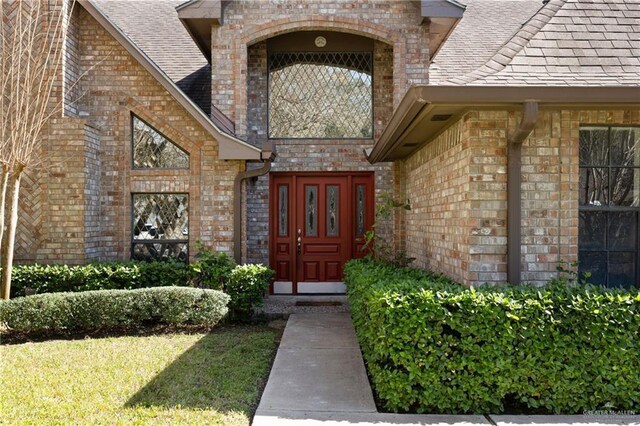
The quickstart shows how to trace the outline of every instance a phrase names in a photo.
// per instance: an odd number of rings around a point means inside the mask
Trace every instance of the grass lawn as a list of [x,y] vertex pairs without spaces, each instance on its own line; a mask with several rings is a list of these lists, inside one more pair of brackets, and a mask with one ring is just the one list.
[[278,331],[265,327],[245,326],[219,329],[209,334],[175,334],[97,338],[78,340],[60,340],[0,346],[0,424],[107,424],[111,425],[146,424],[205,424],[248,425],[268,375],[277,345]]

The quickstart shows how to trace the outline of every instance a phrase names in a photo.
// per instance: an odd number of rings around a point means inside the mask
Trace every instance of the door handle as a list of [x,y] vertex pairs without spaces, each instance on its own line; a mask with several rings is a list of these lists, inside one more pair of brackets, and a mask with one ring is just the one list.
[[299,257],[301,254],[302,235],[302,233],[301,229],[298,229],[297,234],[297,253]]

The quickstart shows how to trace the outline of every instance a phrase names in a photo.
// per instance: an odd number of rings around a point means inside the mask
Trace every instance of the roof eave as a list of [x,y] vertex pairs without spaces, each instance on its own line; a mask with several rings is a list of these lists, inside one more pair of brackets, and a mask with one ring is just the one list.
[[190,0],[176,7],[177,14],[180,20],[187,30],[206,58],[211,63],[211,46],[212,25],[222,25],[222,4],[221,0]]
[[219,142],[219,158],[226,160],[261,160],[261,150],[218,128],[204,112],[176,86],[174,82],[143,52],[104,14],[89,0],[78,0],[81,6],[104,27],[107,32],[113,37],[171,94],[203,128]]
[[467,6],[454,0],[421,0],[421,13],[423,18],[452,18],[461,19]]
[[212,20],[199,19],[179,18],[179,19],[206,59],[209,64],[211,64],[211,27],[213,24]]
[[445,42],[463,17],[466,6],[454,0],[421,0],[421,8],[422,24],[429,24],[429,43],[430,57],[434,58]]
[[640,86],[594,87],[583,86],[579,87],[489,86],[415,86],[409,90],[394,113],[389,123],[367,157],[371,163],[400,160],[406,158],[434,139],[461,117],[464,112],[474,108],[501,108],[516,109],[521,107],[524,102],[536,101],[542,107],[583,107],[603,105],[622,107],[640,107]]

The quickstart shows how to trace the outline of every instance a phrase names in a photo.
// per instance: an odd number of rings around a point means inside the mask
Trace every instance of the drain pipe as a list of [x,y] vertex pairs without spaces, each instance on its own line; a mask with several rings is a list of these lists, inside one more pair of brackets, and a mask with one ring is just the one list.
[[518,128],[514,134],[508,137],[507,204],[507,282],[513,285],[521,283],[521,221],[522,217],[521,204],[521,177],[522,169],[521,148],[524,141],[534,129],[538,116],[538,103],[534,101],[526,101],[523,106],[523,116]]
[[234,257],[237,263],[241,264],[241,242],[242,210],[242,182],[247,179],[262,176],[270,172],[273,160],[276,158],[275,148],[272,143],[265,143],[263,150],[261,152],[261,159],[263,163],[262,167],[252,170],[247,170],[239,172],[236,176],[234,182],[234,223],[233,227],[234,241]]

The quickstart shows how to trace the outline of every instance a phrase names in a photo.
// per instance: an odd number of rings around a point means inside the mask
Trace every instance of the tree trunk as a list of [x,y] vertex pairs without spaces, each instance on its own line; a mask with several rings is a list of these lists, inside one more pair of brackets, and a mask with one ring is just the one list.
[[1,265],[2,269],[2,273],[0,289],[0,296],[7,301],[10,297],[11,280],[16,232],[18,219],[19,195],[21,179],[24,166],[17,166],[15,172],[10,176],[7,195],[8,204],[6,213],[8,220],[8,226],[3,235],[2,244],[2,260]]
[[7,188],[9,179],[10,171],[9,167],[5,163],[2,167],[2,174],[0,184],[0,260],[2,257],[4,252],[3,249],[2,242],[5,229],[5,214],[6,202]]

